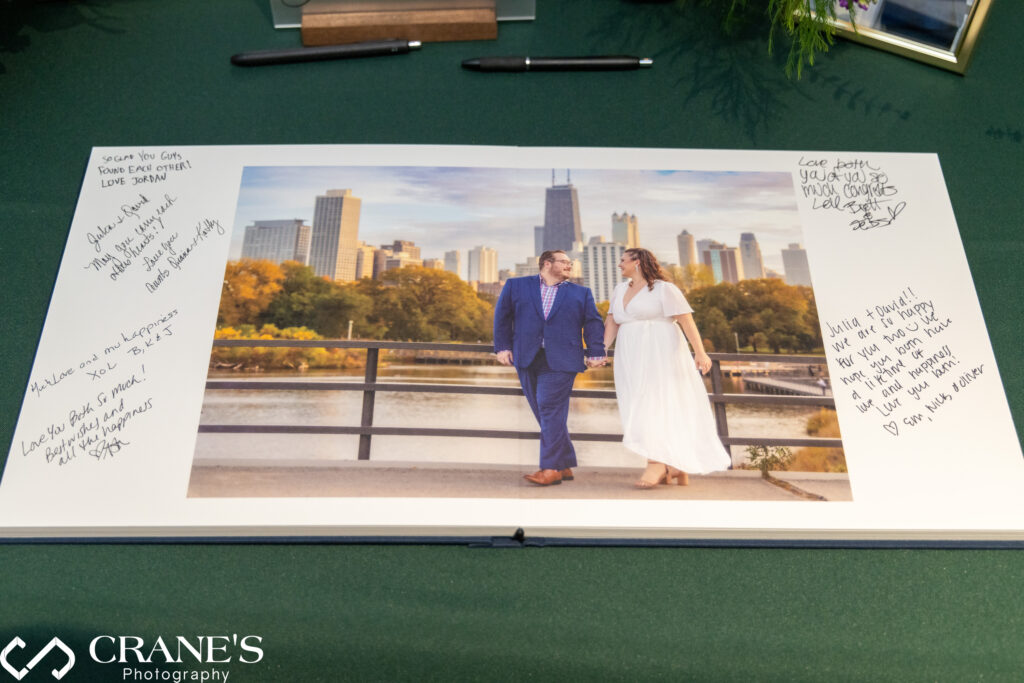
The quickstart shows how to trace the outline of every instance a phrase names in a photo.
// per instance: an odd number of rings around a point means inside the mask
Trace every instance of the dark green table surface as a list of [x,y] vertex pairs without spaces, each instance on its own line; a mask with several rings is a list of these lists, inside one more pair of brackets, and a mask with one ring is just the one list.
[[[768,57],[764,24],[727,39],[701,8],[617,0],[540,0],[536,22],[502,25],[498,42],[430,44],[414,56],[240,70],[227,61],[234,51],[298,44],[297,32],[273,31],[266,0],[95,1],[34,3],[0,0],[0,253],[3,277],[0,429],[8,448],[90,148],[94,145],[329,143],[429,143],[938,152],[1018,431],[1024,414],[1021,336],[1024,92],[1024,13],[1014,0],[996,0],[966,78],[849,43],[839,43],[797,82],[782,75],[783,53]],[[24,544],[0,546],[0,646],[18,636],[37,645],[57,635],[81,652],[94,635],[256,634],[263,637],[264,661],[231,667],[230,680],[566,679],[805,680],[1020,680],[1024,673],[1024,553],[1018,550],[938,550],[541,548],[486,550],[450,546]],[[623,53],[655,57],[656,66],[642,73],[487,75],[461,71],[460,59],[481,54]],[[121,680],[121,670],[90,668],[82,657],[66,680]],[[42,665],[24,680],[51,679]],[[928,262],[928,245],[913,257]]]

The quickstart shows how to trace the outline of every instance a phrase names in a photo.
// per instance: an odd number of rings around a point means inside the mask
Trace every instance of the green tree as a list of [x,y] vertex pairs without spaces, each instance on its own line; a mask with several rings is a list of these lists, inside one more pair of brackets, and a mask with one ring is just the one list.
[[823,348],[824,343],[821,334],[821,328],[813,288],[804,286],[797,286],[807,305],[807,307],[803,315],[804,329],[798,336],[801,349],[808,351]]
[[732,330],[725,315],[719,308],[705,308],[700,311],[695,311],[694,319],[703,338],[711,341],[712,349],[721,352],[735,351],[735,342]]
[[274,298],[261,316],[262,322],[282,327],[307,327],[328,338],[339,338],[347,336],[348,323],[351,319],[360,329],[365,327],[365,321],[373,306],[372,300],[354,289],[315,275],[311,267],[290,260],[281,265],[284,276],[281,290]]
[[727,321],[735,320],[740,313],[744,304],[739,287],[726,281],[712,286],[692,290],[688,296],[688,300],[695,310],[708,309],[716,309],[723,313]]
[[382,279],[384,294],[374,301],[374,316],[387,326],[387,338],[423,341],[488,341],[492,336],[493,305],[480,298],[472,288],[455,274],[437,269],[409,266],[385,272]]
[[368,298],[372,303],[371,308],[362,324],[358,328],[358,336],[373,339],[398,339],[390,335],[390,316],[395,314],[398,306],[392,302],[398,297],[394,287],[385,285],[379,280],[368,278],[363,278],[357,282],[346,285],[349,289]]
[[[813,351],[815,338],[820,339],[820,333],[815,324],[813,328],[808,324],[807,315],[810,305],[803,289],[808,289],[788,285],[778,279],[766,278],[740,281],[737,287],[744,301],[744,309],[750,312],[750,320],[740,320],[738,332],[749,341],[749,336],[760,330],[766,335],[776,353],[784,346],[793,351]],[[757,318],[759,325],[749,327],[743,324]]]
[[[821,348],[822,342],[813,292],[809,287],[790,286],[778,279],[748,279],[735,284],[723,282],[709,287],[695,288],[686,295],[695,311],[695,318],[702,335],[712,340],[717,349],[728,350],[735,349],[736,341],[732,334],[738,335],[740,345],[749,345],[755,348],[768,346],[777,354],[784,349],[796,352],[806,352]],[[718,311],[723,316],[712,315],[710,311]]]

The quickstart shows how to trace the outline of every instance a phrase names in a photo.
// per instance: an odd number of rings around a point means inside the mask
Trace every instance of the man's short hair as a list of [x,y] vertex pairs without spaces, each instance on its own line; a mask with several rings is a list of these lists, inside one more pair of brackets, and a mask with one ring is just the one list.
[[563,250],[545,250],[540,256],[538,262],[540,268],[543,268],[545,263],[555,261],[555,255],[560,253],[565,254],[567,253]]

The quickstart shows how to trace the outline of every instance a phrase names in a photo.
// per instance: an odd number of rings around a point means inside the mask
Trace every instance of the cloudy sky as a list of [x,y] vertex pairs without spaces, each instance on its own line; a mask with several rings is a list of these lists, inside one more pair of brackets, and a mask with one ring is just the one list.
[[[255,221],[299,218],[311,222],[315,198],[330,189],[349,189],[362,200],[359,239],[375,247],[398,239],[409,240],[421,247],[423,258],[442,258],[445,251],[459,249],[466,264],[466,251],[481,244],[498,250],[499,268],[510,268],[533,254],[534,226],[544,223],[545,188],[552,186],[552,170],[463,167],[249,167],[244,170],[232,241],[231,258],[238,258],[245,226]],[[709,238],[737,247],[741,232],[753,232],[758,239],[766,267],[782,272],[781,249],[802,239],[791,176],[787,173],[746,173],[569,169],[572,184],[577,188],[584,239],[599,235],[611,238],[611,213],[629,212],[638,218],[640,244],[668,263],[679,263],[675,237],[685,228],[698,239]],[[556,183],[566,183],[566,169],[556,169]]]

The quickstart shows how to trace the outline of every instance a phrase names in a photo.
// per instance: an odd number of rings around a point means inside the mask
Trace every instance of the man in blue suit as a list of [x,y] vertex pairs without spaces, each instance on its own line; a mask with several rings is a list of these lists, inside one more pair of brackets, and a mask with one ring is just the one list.
[[591,290],[568,281],[573,261],[562,251],[545,251],[540,257],[540,275],[512,278],[505,283],[496,306],[494,321],[494,347],[499,363],[516,367],[524,394],[540,425],[540,470],[523,478],[532,483],[545,486],[573,479],[572,467],[577,465],[576,455],[568,433],[567,422],[570,395],[576,374],[605,363],[604,325],[595,305]]

